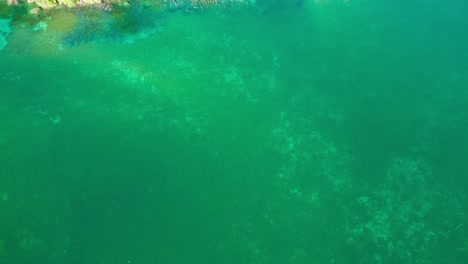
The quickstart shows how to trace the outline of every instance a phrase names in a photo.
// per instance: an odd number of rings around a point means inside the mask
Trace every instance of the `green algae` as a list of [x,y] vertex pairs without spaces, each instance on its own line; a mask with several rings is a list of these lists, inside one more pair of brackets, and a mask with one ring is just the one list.
[[0,17],[0,50],[4,48],[7,44],[8,43],[7,40],[8,35],[11,33],[11,26],[10,28],[11,19],[1,19]]

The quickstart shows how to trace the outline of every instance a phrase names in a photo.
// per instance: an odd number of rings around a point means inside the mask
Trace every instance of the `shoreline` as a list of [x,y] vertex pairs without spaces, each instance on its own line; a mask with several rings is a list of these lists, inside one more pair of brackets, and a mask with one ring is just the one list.
[[211,6],[223,6],[231,4],[251,4],[255,3],[255,0],[161,0],[149,1],[145,0],[141,1],[125,0],[22,0],[24,1],[16,0],[5,0],[6,5],[12,7],[25,7],[29,9],[29,13],[35,15],[39,14],[41,12],[59,8],[75,9],[86,8],[96,8],[111,12],[116,7],[129,7],[135,4],[142,5],[155,8],[159,10],[174,9],[183,9],[187,11],[201,9]]

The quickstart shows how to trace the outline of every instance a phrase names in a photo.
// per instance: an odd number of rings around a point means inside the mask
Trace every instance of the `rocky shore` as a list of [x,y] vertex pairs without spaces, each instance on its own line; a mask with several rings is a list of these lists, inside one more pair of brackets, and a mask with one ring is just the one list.
[[125,43],[129,43],[145,37],[161,30],[167,15],[173,12],[183,12],[190,13],[210,7],[224,7],[243,6],[253,4],[256,0],[0,0],[0,50],[6,46],[13,31],[17,30],[22,31],[27,30],[39,34],[48,41],[54,39],[59,47],[71,47],[90,42]]
[[32,13],[36,13],[42,10],[49,10],[55,8],[73,8],[96,7],[111,12],[114,6],[130,6],[135,3],[142,4],[159,8],[171,8],[194,9],[198,9],[209,6],[216,5],[223,5],[239,3],[252,3],[256,0],[156,0],[150,1],[144,0],[144,1],[122,0],[6,0],[7,5],[12,6],[18,6],[25,5],[32,6],[30,9]]

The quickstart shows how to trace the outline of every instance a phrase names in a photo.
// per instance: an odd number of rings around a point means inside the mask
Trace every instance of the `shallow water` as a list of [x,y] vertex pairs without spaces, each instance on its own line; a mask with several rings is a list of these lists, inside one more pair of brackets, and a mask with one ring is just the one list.
[[468,57],[467,18],[463,13],[468,7],[464,1],[399,3],[351,1],[299,1],[295,4],[259,1],[254,5],[206,8],[195,12],[154,13],[144,9],[133,14],[92,11],[78,15],[70,11],[57,11],[44,21],[13,19],[0,28],[13,28],[3,35],[7,43],[0,52],[0,263],[465,263],[468,259],[467,182],[468,134]]

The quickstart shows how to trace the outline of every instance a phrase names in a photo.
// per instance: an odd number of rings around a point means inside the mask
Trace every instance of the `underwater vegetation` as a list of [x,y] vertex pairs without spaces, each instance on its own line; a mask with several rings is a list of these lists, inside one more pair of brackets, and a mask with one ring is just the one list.
[[101,42],[99,41],[126,43],[132,42],[136,39],[146,36],[159,30],[164,18],[163,14],[152,8],[141,5],[136,5],[124,10],[119,10],[119,12],[108,12],[98,9],[90,9],[77,12],[76,16],[77,20],[77,24],[74,31],[64,37],[63,41],[65,46],[73,46],[84,43],[91,42]]
[[[94,42],[128,43],[143,38],[160,30],[164,20],[165,14],[172,12],[185,12],[190,13],[196,10],[200,10],[210,6],[225,6],[229,4],[243,4],[256,2],[249,0],[160,0],[148,1],[144,0],[138,1],[114,0],[30,0],[26,1],[12,0],[6,0],[6,2],[0,2],[0,16],[8,19],[0,20],[0,49],[7,45],[6,38],[10,22],[28,25],[35,31],[47,30],[49,24],[66,14],[67,18],[63,21],[70,21],[69,17],[73,17],[73,23],[68,23],[66,29],[62,26],[58,25],[49,28],[50,33],[58,33],[63,40],[63,46],[70,47],[85,43]],[[64,29],[57,31],[57,27]]]
[[5,47],[7,43],[6,38],[10,33],[11,31],[10,24],[10,20],[8,19],[1,19],[0,17],[0,50],[4,47]]

